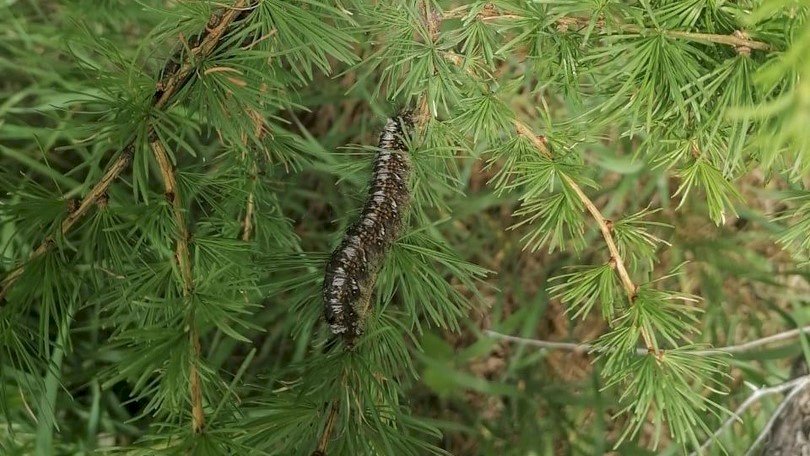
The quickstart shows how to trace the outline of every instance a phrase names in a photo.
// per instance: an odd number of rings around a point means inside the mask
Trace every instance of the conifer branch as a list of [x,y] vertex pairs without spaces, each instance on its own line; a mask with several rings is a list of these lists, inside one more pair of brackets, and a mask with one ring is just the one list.
[[[647,28],[632,24],[613,23],[613,26],[623,33],[630,34],[636,34],[645,36],[659,34],[669,37],[683,40],[727,45],[733,47],[741,54],[748,53],[752,50],[760,50],[768,52],[777,50],[773,46],[767,43],[750,39],[745,32],[738,30],[731,34],[727,35]],[[578,31],[590,27],[593,18],[574,16],[565,16],[556,20],[557,31],[563,33],[573,28]],[[514,20],[526,19],[525,17],[515,14],[500,14],[492,4],[479,11],[478,18],[483,21]],[[469,13],[469,6],[463,6],[449,11],[443,16],[447,18],[463,18]],[[613,35],[612,30],[607,29],[605,19],[598,19],[595,24],[598,31],[604,35]]]
[[[246,204],[245,213],[242,223],[242,234],[241,239],[246,242],[251,239],[253,231],[253,220],[255,209],[255,202],[254,189],[251,189],[248,195]],[[256,176],[254,171],[250,178],[255,182],[251,184],[255,187]]]
[[[439,37],[439,32],[442,19],[442,15],[434,11],[430,5],[430,0],[422,0],[419,5],[422,24],[427,32],[429,38],[434,44]],[[339,399],[333,399],[330,404],[330,408],[324,428],[319,438],[316,449],[311,456],[326,456],[326,452],[333,427],[339,411]],[[430,111],[427,93],[423,92],[417,100],[415,112],[413,114],[414,124],[417,129],[423,129],[432,116]],[[370,303],[372,293],[368,292],[363,296],[362,301],[359,305],[361,318],[365,318],[367,314]],[[376,275],[378,271],[372,271],[371,276],[370,283],[375,283]]]
[[[253,5],[254,1],[238,0],[220,16],[220,11],[215,12],[208,23],[215,26],[207,28],[205,36],[201,39],[200,44],[191,49],[190,55],[182,65],[169,72],[158,82],[152,99],[154,108],[163,108],[187,82],[197,60],[207,56],[213,51],[231,24]],[[90,209],[101,196],[106,193],[108,188],[129,165],[134,155],[134,137],[131,137],[116,160],[109,166],[107,171],[80,202],[76,210],[72,211],[63,221],[60,227],[61,236],[65,236]],[[13,285],[22,275],[27,264],[50,250],[55,244],[54,236],[48,236],[34,251],[25,263],[21,264],[4,278],[0,287],[0,303],[2,303]],[[147,124],[147,136],[151,137],[154,132],[153,125]],[[165,68],[171,67],[169,62]]]
[[[610,264],[617,274],[628,298],[631,303],[635,300],[638,292],[638,285],[634,283],[629,274],[612,233],[613,222],[602,215],[591,199],[586,195],[579,185],[568,176],[563,174],[562,179],[575,193],[596,222],[611,255]],[[512,121],[518,134],[528,139],[537,150],[548,159],[552,159],[552,155],[548,147],[547,142],[544,136],[535,134],[528,125],[515,117]],[[639,328],[641,337],[648,352],[660,357],[663,351],[657,351],[652,336],[645,327]],[[457,65],[460,63],[460,59],[456,59],[446,55],[447,59]]]
[[[255,194],[259,170],[255,160],[251,164],[249,173],[250,185],[245,210],[245,214],[241,222],[242,230],[241,240],[248,242],[251,238],[253,233],[254,224],[253,219],[255,215]],[[254,110],[249,110],[248,115],[252,120],[254,127],[254,133],[257,140],[261,140],[267,132],[264,119],[260,113]],[[245,133],[242,138],[243,144],[247,144],[248,138]],[[245,153],[242,158],[245,159],[247,153]]]
[[[430,4],[430,0],[422,0],[420,3],[422,19],[423,24],[428,33],[429,39],[435,44],[439,36],[439,32],[443,16],[432,9]],[[417,110],[414,117],[416,126],[422,129],[431,116],[429,105],[429,101],[426,93],[422,93],[417,102]]]
[[313,452],[311,456],[326,456],[328,445],[337,415],[339,406],[339,400],[334,400],[331,404],[324,428],[318,440],[317,448]]
[[[181,276],[183,296],[187,305],[193,291],[193,276],[188,244],[189,234],[181,197],[179,193],[174,168],[162,143],[158,140],[154,140],[150,144],[164,183],[165,197],[171,204],[176,227],[175,260]],[[191,308],[189,319],[189,338],[192,349],[192,355],[189,370],[189,390],[192,407],[192,429],[195,434],[203,431],[205,421],[203,406],[202,390],[198,367],[201,351],[198,329],[194,320],[194,310]]]
[[[62,236],[66,235],[79,220],[97,203],[102,201],[109,187],[117,177],[129,164],[133,157],[133,149],[130,145],[122,152],[96,184],[91,189],[74,210],[70,212],[60,225],[60,232]],[[0,304],[4,300],[13,285],[22,275],[27,264],[44,254],[56,244],[53,236],[48,236],[33,252],[25,263],[21,264],[4,278],[0,290]]]
[[[579,185],[568,176],[563,174],[562,179],[575,193],[591,215],[597,224],[610,253],[610,266],[614,268],[631,303],[635,300],[639,288],[630,277],[612,233],[612,221],[605,218],[592,201],[584,192]],[[547,158],[552,158],[544,136],[535,135],[527,125],[518,119],[514,119],[514,124],[519,135],[523,136],[530,140],[537,150]],[[647,329],[642,327],[638,329],[648,352],[655,353],[656,349],[653,340],[652,335],[648,333]]]

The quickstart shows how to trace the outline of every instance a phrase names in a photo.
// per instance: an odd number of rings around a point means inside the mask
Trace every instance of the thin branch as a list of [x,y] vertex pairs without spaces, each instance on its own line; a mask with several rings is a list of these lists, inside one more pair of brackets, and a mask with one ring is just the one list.
[[[719,44],[732,46],[741,54],[750,54],[750,50],[775,51],[775,47],[767,43],[750,39],[743,31],[738,30],[729,35],[701,33],[672,30],[663,30],[643,27],[633,24],[614,23],[613,25],[618,31],[629,34],[649,35],[660,34],[668,37],[690,41]],[[566,33],[570,28],[574,28],[578,31],[591,26],[592,18],[576,16],[567,16],[557,19],[557,32]],[[486,22],[504,20],[508,21],[526,19],[526,17],[515,14],[499,14],[495,8],[490,5],[481,10],[478,15],[479,19]],[[446,12],[443,18],[462,18],[467,16],[469,9],[466,5]],[[610,35],[612,31],[607,28],[605,20],[599,19],[594,23],[601,34]]]
[[[810,326],[806,326],[801,328],[787,331],[748,342],[736,345],[732,345],[703,350],[696,350],[687,352],[691,355],[696,356],[708,356],[720,353],[732,354],[746,352],[765,345],[794,338],[802,334],[806,334],[810,333]],[[602,352],[609,351],[604,348],[590,343],[555,342],[514,336],[504,334],[490,330],[486,330],[485,334],[491,337],[521,344],[534,346],[542,348],[567,350],[580,353],[587,352]],[[649,354],[647,350],[643,348],[638,348],[636,354],[643,355]]]
[[[752,405],[765,396],[791,390],[787,397],[781,403],[752,446],[751,450],[757,447],[765,437],[778,416],[791,400],[797,394],[805,387],[810,386],[810,375],[806,375],[785,383],[767,388],[755,388],[753,394],[746,399],[737,409],[701,446],[697,452],[692,452],[693,456],[702,452],[735,420],[742,421],[740,416]],[[505,335],[488,329],[485,334],[491,337],[517,343],[550,349],[560,349],[569,350],[577,353],[590,352],[603,352],[609,349],[586,343],[553,342]],[[722,347],[712,350],[690,352],[690,354],[703,355],[720,352],[735,353],[747,351],[767,344],[792,338],[804,333],[810,332],[810,325],[802,328],[785,332],[742,344]],[[647,350],[640,348],[635,352],[639,355],[647,355]]]
[[792,339],[797,337],[802,334],[806,334],[810,333],[810,325],[779,333],[769,336],[740,344],[715,348],[711,350],[692,352],[696,354],[706,354],[712,351],[721,351],[727,353],[736,353],[747,352],[753,349],[776,342]]
[[770,418],[748,450],[745,456],[752,456],[754,451],[762,444],[769,434],[776,421],[783,412],[786,407],[791,404],[796,396],[801,393],[806,387],[810,385],[810,378],[805,378],[805,381],[795,386],[785,397],[773,413],[772,413]]
[[[174,169],[166,151],[160,140],[154,140],[150,144],[163,180],[166,199],[172,204],[172,211],[176,226],[175,255],[175,260],[181,276],[182,288],[184,299],[188,300],[193,292],[193,276],[188,243],[189,233],[181,197],[179,193]],[[205,424],[202,390],[198,367],[201,351],[199,336],[192,309],[189,319],[189,340],[191,345],[192,353],[189,369],[189,390],[192,407],[192,430],[196,433],[201,433]]]
[[[246,203],[245,214],[241,222],[242,230],[242,240],[247,242],[251,239],[253,232],[253,220],[255,213],[255,194],[258,176],[258,166],[254,159],[251,165],[249,175],[251,182],[251,186]],[[262,115],[258,112],[251,109],[248,114],[252,121],[254,126],[254,133],[257,140],[261,140],[267,132]],[[242,138],[243,143],[247,144],[248,138],[246,133]],[[245,152],[243,159],[247,157]]]
[[558,349],[570,351],[577,353],[599,352],[606,351],[603,347],[597,347],[596,345],[585,343],[558,342],[519,337],[504,334],[490,330],[483,331],[487,336],[523,345],[526,345],[549,349]]
[[[434,44],[439,36],[440,28],[443,17],[431,8],[430,0],[422,0],[420,4],[423,24],[427,30],[429,38]],[[414,116],[416,125],[421,129],[431,117],[431,113],[429,107],[429,101],[427,96],[424,92],[419,98],[417,102],[417,109]]]
[[[197,46],[192,49],[188,58],[184,64],[167,73],[157,84],[153,97],[153,107],[162,109],[187,82],[194,67],[193,62],[208,55],[214,50],[231,23],[248,9],[254,2],[245,0],[238,0],[220,17],[220,10],[212,14],[209,24],[217,24],[212,28],[207,29],[206,34]],[[78,205],[77,209],[69,214],[63,221],[60,228],[61,235],[65,236],[90,209],[101,196],[105,194],[112,183],[129,165],[134,155],[134,137],[123,147],[123,151],[113,163],[109,165],[107,170],[101,178],[88,192]],[[26,262],[20,265],[7,274],[0,284],[0,304],[4,300],[11,288],[22,275],[28,263],[50,250],[55,244],[53,236],[48,236],[33,252]],[[147,137],[151,137],[154,131],[152,124],[147,124]],[[168,62],[166,68],[171,67]]]
[[[253,189],[249,192],[246,204],[245,214],[242,223],[242,240],[246,242],[251,239],[253,231],[253,221],[255,209],[255,200],[254,191]],[[252,179],[256,179],[256,175],[252,175]]]
[[158,84],[158,89],[155,93],[154,108],[163,108],[173,96],[187,81],[195,68],[195,59],[210,55],[233,22],[250,7],[253,2],[248,0],[236,0],[232,6],[226,9],[225,13],[219,16],[220,11],[215,12],[209,21],[209,25],[213,24],[213,26],[207,27],[206,34],[199,44],[190,50],[194,58],[188,59],[175,71],[163,78]]
[[[577,343],[549,341],[513,336],[504,334],[491,330],[487,330],[483,332],[490,337],[524,345],[528,345],[548,349],[558,349],[570,351],[577,353],[585,353],[596,352],[601,353],[611,351],[607,348],[588,343]],[[645,348],[638,348],[635,354],[642,355],[646,355],[650,352]]]
[[744,413],[748,408],[762,398],[769,395],[781,393],[790,390],[798,390],[810,383],[810,375],[806,375],[775,386],[763,388],[755,388],[753,393],[740,405],[730,417],[723,422],[720,426],[701,446],[696,452],[692,452],[690,456],[694,456],[701,453],[710,446],[713,441],[727,428],[735,421],[742,421],[740,415]]
[[[90,190],[81,201],[76,209],[69,213],[60,225],[60,232],[62,236],[66,235],[72,228],[99,200],[107,191],[110,185],[129,164],[133,157],[133,149],[130,144],[117,158],[102,177]],[[0,301],[1,303],[14,284],[22,275],[27,264],[46,253],[55,243],[54,236],[48,236],[33,252],[25,263],[20,265],[9,273],[3,280],[0,290]]]
[[328,445],[337,415],[339,406],[339,400],[335,400],[331,403],[329,412],[323,431],[319,437],[316,449],[311,456],[326,456]]
[[[431,0],[422,0],[420,3],[420,12],[422,21],[430,40],[435,43],[439,36],[442,16],[433,10],[430,3]],[[336,399],[331,402],[328,416],[323,431],[319,437],[316,449],[310,456],[326,456],[329,442],[334,425],[336,419],[339,411],[339,400]],[[423,128],[431,117],[427,95],[424,92],[417,100],[415,112],[413,114],[415,126],[419,129]],[[367,313],[370,303],[371,293],[367,292],[361,297],[361,301],[358,305],[360,315],[363,316]],[[376,279],[376,271],[371,271],[369,283],[373,284]]]
[[[572,189],[596,222],[611,255],[610,263],[616,272],[631,303],[635,300],[638,291],[638,287],[630,277],[612,233],[612,222],[604,217],[592,201],[575,181],[566,175],[562,175],[563,181]],[[538,151],[548,158],[552,157],[547,145],[546,137],[536,135],[527,125],[518,119],[514,119],[514,124],[519,135],[528,138]],[[640,334],[648,351],[660,354],[657,350],[652,335],[644,328],[640,328]]]

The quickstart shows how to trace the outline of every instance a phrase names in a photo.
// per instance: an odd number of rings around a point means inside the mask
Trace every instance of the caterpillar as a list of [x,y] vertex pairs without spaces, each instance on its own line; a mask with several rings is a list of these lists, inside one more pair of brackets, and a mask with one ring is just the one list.
[[399,235],[403,225],[404,214],[410,199],[407,180],[410,172],[410,160],[404,135],[414,127],[411,112],[405,111],[392,118],[388,118],[380,136],[378,150],[374,162],[369,190],[360,216],[346,231],[339,245],[332,253],[326,267],[323,284],[324,315],[332,333],[341,336],[349,348],[353,347],[357,338],[363,333],[363,319],[367,309],[378,270],[387,251]]

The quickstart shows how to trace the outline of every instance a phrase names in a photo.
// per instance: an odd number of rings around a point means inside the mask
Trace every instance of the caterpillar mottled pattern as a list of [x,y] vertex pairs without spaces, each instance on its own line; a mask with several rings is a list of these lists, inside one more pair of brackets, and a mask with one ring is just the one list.
[[410,113],[406,112],[388,120],[380,136],[379,147],[373,166],[373,172],[369,190],[363,209],[358,220],[348,228],[339,246],[334,250],[326,267],[323,285],[324,315],[332,333],[342,336],[348,347],[352,347],[363,331],[363,318],[367,309],[377,272],[387,251],[398,236],[402,228],[404,214],[410,199],[407,180],[410,170],[410,160],[404,136],[412,129],[413,123]]

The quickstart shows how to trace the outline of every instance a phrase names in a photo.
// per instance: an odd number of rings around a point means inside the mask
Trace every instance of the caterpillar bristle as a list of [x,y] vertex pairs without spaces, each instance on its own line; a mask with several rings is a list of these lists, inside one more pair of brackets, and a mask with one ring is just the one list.
[[334,250],[326,267],[323,285],[324,315],[332,333],[343,338],[348,347],[353,347],[357,339],[363,332],[363,324],[378,270],[386,253],[401,232],[405,211],[411,198],[407,182],[410,171],[410,162],[406,136],[414,126],[411,111],[403,111],[387,120],[380,136],[368,193],[360,216],[347,230],[339,246]]

